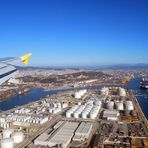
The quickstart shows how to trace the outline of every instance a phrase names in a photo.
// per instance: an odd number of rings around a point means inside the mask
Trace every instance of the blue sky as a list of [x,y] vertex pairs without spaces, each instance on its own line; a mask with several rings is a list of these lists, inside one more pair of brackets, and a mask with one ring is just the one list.
[[1,57],[6,57],[11,56],[16,57],[28,52],[32,52],[33,56],[31,60],[31,65],[60,66],[64,66],[97,65],[129,63],[148,63],[148,0],[0,0],[0,45]]

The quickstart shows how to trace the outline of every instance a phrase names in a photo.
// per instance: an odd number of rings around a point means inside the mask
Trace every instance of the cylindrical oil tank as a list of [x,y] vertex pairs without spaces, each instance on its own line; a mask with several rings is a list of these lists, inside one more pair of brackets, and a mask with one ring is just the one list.
[[78,102],[79,107],[81,104],[81,102]]
[[105,87],[101,89],[101,95],[108,95],[109,93],[109,88],[107,87]]
[[79,115],[76,111],[74,114],[74,118],[79,118]]
[[114,109],[114,102],[112,101],[110,101],[106,103],[106,108],[109,109]]
[[100,100],[96,100],[95,103],[95,105],[101,105],[101,101]]
[[67,103],[63,103],[62,106],[62,108],[65,108],[69,105]]
[[81,97],[81,93],[77,92],[75,94],[75,98],[78,99],[82,98]]
[[93,112],[90,112],[90,117],[91,119],[95,119],[97,115]]
[[126,110],[133,110],[134,109],[132,101],[127,101],[125,105],[126,105]]
[[71,113],[70,112],[66,112],[66,116],[67,118],[71,118]]
[[116,102],[116,109],[120,111],[120,110],[124,110],[124,106],[122,102]]
[[12,138],[14,142],[15,143],[19,143],[23,141],[24,140],[24,136],[23,132],[16,132],[12,134]]
[[87,118],[87,113],[82,113],[82,118],[85,119]]
[[126,96],[126,92],[124,88],[119,88],[119,94],[121,97],[125,97]]
[[4,129],[2,133],[3,135],[3,139],[8,138],[10,138],[11,134],[15,131],[12,129]]
[[55,109],[57,106],[57,104],[55,103],[53,105]]
[[14,144],[13,139],[9,138],[5,138],[7,139],[2,139],[0,143],[1,143],[0,146],[1,144],[1,148],[13,148],[14,146]]

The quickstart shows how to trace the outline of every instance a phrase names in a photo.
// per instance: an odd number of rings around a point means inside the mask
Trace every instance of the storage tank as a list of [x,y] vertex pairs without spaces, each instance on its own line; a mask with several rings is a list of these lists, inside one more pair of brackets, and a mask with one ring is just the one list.
[[85,90],[79,90],[79,91],[75,93],[75,98],[78,99],[79,99],[88,91],[84,89]]
[[109,109],[114,109],[114,102],[112,101],[110,101],[106,103],[106,108]]
[[75,98],[78,99],[82,98],[81,97],[81,93],[77,92],[75,94]]
[[122,102],[116,102],[116,109],[119,110],[124,110],[124,106]]
[[81,102],[78,102],[79,107],[81,104]]
[[101,95],[108,95],[109,93],[109,88],[107,87],[103,87],[101,90]]
[[100,100],[96,100],[95,103],[95,105],[101,105],[101,101]]
[[62,108],[65,108],[69,105],[67,103],[63,103],[62,106]]
[[90,113],[90,117],[91,119],[95,119],[97,115],[95,114],[97,113],[91,112]]
[[61,103],[57,103],[57,107],[60,108],[62,107]]
[[1,148],[13,148],[14,146],[14,144],[13,139],[9,138],[5,138],[7,139],[2,139],[0,143],[1,143],[0,146],[1,144]]
[[71,118],[71,112],[66,111],[68,112],[66,112],[66,117],[69,118]]
[[74,118],[79,118],[79,115],[76,111],[74,114]]
[[23,132],[16,132],[12,134],[12,138],[14,142],[15,143],[19,143],[23,141],[24,140],[24,136]]
[[133,110],[134,109],[132,101],[127,101],[125,105],[126,106],[126,110]]
[[87,118],[87,113],[83,112],[85,113],[82,113],[82,118],[85,119]]
[[121,97],[125,97],[126,96],[126,92],[124,88],[119,88],[119,94]]
[[10,138],[11,134],[15,131],[12,129],[4,129],[2,133],[3,135],[3,139],[8,138]]

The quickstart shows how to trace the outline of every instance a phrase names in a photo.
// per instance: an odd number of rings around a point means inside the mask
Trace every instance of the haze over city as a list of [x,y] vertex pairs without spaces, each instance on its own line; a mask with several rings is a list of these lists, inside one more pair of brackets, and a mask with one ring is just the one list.
[[39,66],[91,66],[98,65],[121,64],[148,63],[147,55],[148,55],[148,15],[148,0],[124,0],[120,1],[116,0],[53,0],[10,0],[0,1],[0,2],[0,45],[1,57],[5,57],[10,56],[17,57],[25,53],[30,52],[34,55],[31,61],[31,65]]

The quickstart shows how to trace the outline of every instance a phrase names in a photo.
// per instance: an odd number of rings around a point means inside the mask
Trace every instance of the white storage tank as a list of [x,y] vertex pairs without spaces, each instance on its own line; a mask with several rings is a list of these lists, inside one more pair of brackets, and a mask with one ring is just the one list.
[[119,88],[119,94],[121,97],[125,97],[126,96],[126,92],[124,88]]
[[79,115],[76,111],[74,114],[74,118],[79,118]]
[[95,105],[101,105],[101,101],[100,100],[96,100],[95,103]]
[[122,102],[116,102],[116,106],[117,110],[124,110],[124,106]]
[[90,118],[93,119],[95,119],[97,115],[95,114],[97,113],[91,112],[90,114]]
[[7,139],[2,139],[0,143],[1,143],[0,146],[1,144],[1,148],[13,148],[14,146],[14,144],[13,139],[9,138],[5,138]]
[[81,102],[78,102],[78,106],[82,105],[81,104]]
[[109,93],[109,88],[107,87],[103,87],[101,90],[101,95],[108,95]]
[[132,101],[127,101],[126,104],[126,110],[133,110],[134,109]]
[[109,109],[114,109],[114,102],[112,101],[110,101],[106,103],[106,108]]
[[16,132],[12,134],[12,138],[14,142],[15,143],[19,143],[23,141],[24,140],[24,136],[23,132]]
[[57,104],[55,103],[53,105],[55,109],[57,106]]
[[82,98],[81,97],[81,94],[78,92],[75,93],[75,98],[78,99]]
[[3,139],[8,138],[10,138],[11,134],[15,131],[12,129],[4,129],[2,133],[3,135]]
[[64,108],[68,107],[68,104],[67,103],[63,103],[62,106],[62,108]]
[[87,118],[87,113],[83,112],[85,113],[82,113],[82,118],[85,119]]
[[66,112],[66,116],[67,118],[71,118],[71,113],[70,112]]
[[76,99],[80,99],[87,91],[86,89],[82,90],[79,90],[79,91],[75,93],[75,97]]

